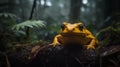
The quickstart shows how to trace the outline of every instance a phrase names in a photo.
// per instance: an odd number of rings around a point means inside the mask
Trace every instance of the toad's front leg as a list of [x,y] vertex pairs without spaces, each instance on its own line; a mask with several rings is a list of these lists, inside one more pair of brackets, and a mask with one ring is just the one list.
[[59,37],[61,37],[61,35],[56,35],[54,38],[53,43],[49,45],[53,45],[54,47],[61,44],[59,41]]
[[90,35],[87,37],[91,39],[91,41],[89,45],[87,45],[87,49],[95,49],[95,47],[98,43],[98,41],[94,36]]

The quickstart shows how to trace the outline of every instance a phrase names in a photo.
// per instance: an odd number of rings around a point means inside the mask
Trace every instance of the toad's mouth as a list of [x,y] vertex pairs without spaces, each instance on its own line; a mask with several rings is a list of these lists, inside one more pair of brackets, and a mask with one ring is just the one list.
[[85,33],[61,33],[62,36],[64,36],[68,37],[66,36],[70,37],[74,36],[72,37],[76,36],[75,37],[79,36],[80,37],[81,36],[82,37],[86,35]]

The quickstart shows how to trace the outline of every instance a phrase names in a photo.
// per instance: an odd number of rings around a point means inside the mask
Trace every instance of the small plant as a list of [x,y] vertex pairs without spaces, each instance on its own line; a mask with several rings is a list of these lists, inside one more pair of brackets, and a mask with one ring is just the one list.
[[101,44],[105,46],[106,44],[106,46],[109,45],[118,45],[120,42],[120,34],[119,36],[120,32],[120,23],[118,23],[120,22],[116,23],[112,25],[100,30],[96,35],[101,41]]
[[[41,29],[41,28],[44,28],[46,25],[44,24],[44,21],[41,21],[41,20],[28,20],[18,24],[17,24],[12,27],[12,29],[15,33],[17,33],[18,35],[24,35],[24,38],[25,40],[27,39],[28,41],[30,38],[32,36],[32,37],[35,36],[36,37],[36,34],[35,35],[32,35],[34,33],[34,30]],[[33,38],[31,38],[32,40]],[[31,35],[31,36],[30,35]]]
[[26,21],[25,21],[21,23],[17,24],[12,27],[12,30],[14,30],[18,31],[22,29],[25,29],[26,27],[33,28],[40,28],[45,27],[45,23],[44,25],[43,21],[38,20],[40,21],[32,20],[28,20]]
[[0,13],[0,18],[3,18],[1,17],[6,18],[10,18],[13,19],[11,18],[15,19],[19,17],[14,14],[10,13]]

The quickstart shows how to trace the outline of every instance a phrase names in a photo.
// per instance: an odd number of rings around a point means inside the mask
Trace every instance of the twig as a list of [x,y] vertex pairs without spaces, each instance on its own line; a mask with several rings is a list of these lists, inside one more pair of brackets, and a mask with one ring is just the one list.
[[38,53],[39,52],[46,48],[48,48],[52,45],[45,45],[47,46],[39,47],[34,51],[34,54],[32,54],[32,57],[31,55],[27,58],[30,60],[34,59]]
[[7,56],[4,52],[0,52],[0,54],[4,55],[6,60],[7,66],[7,67],[11,67],[10,63]]
[[[32,9],[30,15],[29,20],[31,20],[33,16],[33,14],[35,10],[36,4],[36,0],[34,0],[33,3]],[[28,39],[29,35],[29,27],[27,27],[26,32],[26,39]]]

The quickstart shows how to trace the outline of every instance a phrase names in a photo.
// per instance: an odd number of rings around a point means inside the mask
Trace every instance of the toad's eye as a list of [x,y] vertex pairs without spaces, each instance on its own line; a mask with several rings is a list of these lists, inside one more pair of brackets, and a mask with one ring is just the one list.
[[65,27],[62,23],[61,27],[63,31],[65,28]]
[[83,27],[83,25],[79,25],[79,29],[82,30],[83,30],[84,25]]

